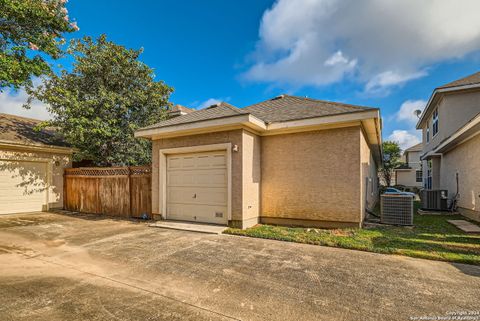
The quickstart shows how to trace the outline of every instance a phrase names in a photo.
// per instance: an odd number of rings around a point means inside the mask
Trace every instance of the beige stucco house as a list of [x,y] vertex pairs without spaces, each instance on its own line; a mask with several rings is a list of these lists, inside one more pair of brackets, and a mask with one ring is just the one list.
[[243,108],[237,108],[227,103],[220,103],[201,110],[186,113],[138,131],[135,136],[151,139],[153,143],[152,186],[152,210],[155,218],[213,223],[245,228],[261,222],[266,223],[324,227],[361,226],[366,208],[373,207],[377,198],[377,168],[381,161],[381,123],[378,109],[283,95]]
[[401,185],[406,187],[410,189],[419,188],[423,186],[422,166],[420,158],[423,149],[422,142],[404,150],[401,161],[402,160],[403,164],[394,170],[395,181],[395,185]]
[[459,210],[465,215],[480,221],[480,76],[479,72],[435,89],[417,125],[417,129],[421,129],[423,134],[423,149],[422,153],[424,188],[429,189],[447,189],[451,199],[457,194]]
[[34,128],[41,121],[7,114],[0,114],[0,215],[5,214],[25,212],[34,212],[63,207],[63,168],[71,166],[72,149],[66,146],[56,135],[53,131],[45,130],[38,132]]

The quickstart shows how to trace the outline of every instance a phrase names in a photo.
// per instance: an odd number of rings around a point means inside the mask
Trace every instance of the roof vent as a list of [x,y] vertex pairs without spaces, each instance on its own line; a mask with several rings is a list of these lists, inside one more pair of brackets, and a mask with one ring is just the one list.
[[271,99],[272,100],[276,100],[284,98],[286,96],[283,94],[278,96],[277,96]]
[[205,109],[209,109],[219,107],[221,106],[221,103],[217,103],[213,104],[205,108]]

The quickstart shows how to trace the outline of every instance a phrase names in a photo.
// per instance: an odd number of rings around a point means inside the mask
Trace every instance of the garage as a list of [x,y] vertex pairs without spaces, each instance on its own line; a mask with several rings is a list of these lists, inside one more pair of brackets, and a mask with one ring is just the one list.
[[190,221],[227,225],[228,191],[227,156],[225,151],[209,151],[196,153],[167,155],[166,160],[166,215],[167,219],[172,220]]
[[71,162],[73,150],[65,144],[53,130],[45,129],[38,131],[35,127],[42,121],[13,115],[0,113],[0,215],[43,211],[56,208],[63,208],[63,174],[65,168],[71,167]]
[[41,211],[47,209],[47,201],[48,197],[47,190],[48,185],[47,180],[48,170],[46,162],[10,161],[0,161],[0,214],[31,212]]

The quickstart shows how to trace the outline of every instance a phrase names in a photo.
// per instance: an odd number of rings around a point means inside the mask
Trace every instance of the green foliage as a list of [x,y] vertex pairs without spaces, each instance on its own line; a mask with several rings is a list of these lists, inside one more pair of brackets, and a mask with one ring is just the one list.
[[155,81],[152,69],[137,59],[143,50],[128,49],[107,40],[106,36],[102,35],[95,41],[89,37],[72,41],[68,50],[74,59],[72,72],[62,71],[61,75],[53,75],[37,88],[27,88],[31,100],[35,98],[47,104],[49,112],[53,115],[53,120],[45,122],[42,126],[51,126],[59,128],[68,143],[77,149],[76,160],[90,159],[100,166],[142,165],[151,162],[151,145],[148,141],[134,138],[134,132],[139,128],[153,124],[165,118],[169,97],[173,89],[161,81]]
[[385,180],[387,186],[390,186],[391,182],[391,176],[394,169],[401,165],[400,156],[401,158],[401,149],[397,142],[391,141],[384,141],[382,145],[383,149],[383,165],[380,170]]
[[0,89],[11,86],[15,88],[25,85],[31,85],[31,77],[48,74],[52,71],[44,56],[47,56],[57,60],[63,53],[60,47],[63,41],[60,34],[79,30],[75,23],[70,23],[65,5],[66,0],[0,0]]
[[[452,219],[466,219],[459,215],[414,215],[414,227],[404,227],[382,226],[371,228],[357,229],[353,228],[328,230],[318,229],[312,229],[265,225],[259,225],[245,230],[229,228],[225,233],[230,234],[310,244],[352,249],[387,254],[395,254],[428,259],[463,263],[480,265],[480,236],[467,234],[461,231],[446,221]],[[415,207],[418,208],[418,201]]]

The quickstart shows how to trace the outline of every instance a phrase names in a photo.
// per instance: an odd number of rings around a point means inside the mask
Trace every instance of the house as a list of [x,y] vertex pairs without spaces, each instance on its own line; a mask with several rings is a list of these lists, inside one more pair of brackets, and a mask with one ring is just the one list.
[[422,166],[420,158],[422,151],[422,143],[419,143],[405,150],[402,156],[402,160],[403,164],[394,170],[395,174],[395,184],[404,186],[410,189],[420,189],[423,185]]
[[45,129],[37,132],[35,128],[41,121],[7,114],[0,114],[0,214],[27,212],[33,212],[63,207],[63,171],[65,167],[71,167],[72,150],[56,135],[54,131]]
[[381,162],[381,125],[379,109],[285,95],[276,97],[244,108],[237,108],[225,102],[169,119],[137,131],[136,136],[150,139],[153,143],[152,166],[152,210],[154,217],[164,219],[205,222],[244,228],[260,223],[326,227],[361,226],[367,208],[373,207],[377,198],[377,168]]
[[457,195],[459,209],[463,215],[480,221],[480,76],[480,72],[474,74],[439,87],[434,90],[416,127],[422,130],[423,141],[422,160],[424,170],[423,174],[424,188],[433,190],[442,189],[448,190],[450,200]]

